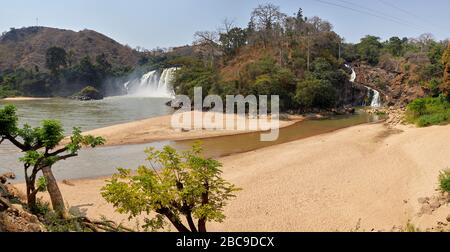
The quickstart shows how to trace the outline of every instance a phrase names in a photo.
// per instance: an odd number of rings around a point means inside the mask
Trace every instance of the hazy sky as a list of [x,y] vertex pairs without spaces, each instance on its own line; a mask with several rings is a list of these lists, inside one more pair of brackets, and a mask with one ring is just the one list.
[[379,36],[384,39],[395,35],[402,37],[416,37],[421,34],[427,32],[433,33],[438,39],[450,38],[450,0],[274,0],[270,1],[248,0],[113,0],[16,0],[13,1],[2,1],[0,12],[0,31],[7,31],[11,26],[16,28],[35,25],[37,17],[41,26],[46,26],[76,30],[91,29],[102,33],[124,44],[128,44],[133,47],[139,46],[147,48],[178,46],[192,43],[194,31],[205,30],[216,30],[225,18],[234,20],[237,25],[246,26],[253,8],[262,3],[270,2],[280,6],[283,12],[291,14],[297,11],[299,7],[303,8],[306,16],[318,16],[331,22],[334,26],[336,32],[351,42],[356,42],[363,36],[370,34]]

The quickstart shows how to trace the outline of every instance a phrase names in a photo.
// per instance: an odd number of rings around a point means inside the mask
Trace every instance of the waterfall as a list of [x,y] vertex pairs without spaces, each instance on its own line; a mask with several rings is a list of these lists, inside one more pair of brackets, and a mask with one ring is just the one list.
[[373,97],[371,103],[371,105],[369,106],[377,108],[381,107],[381,102],[380,93],[378,91],[368,87],[369,91],[369,92],[373,93]]
[[167,68],[169,69],[164,69],[161,74],[158,70],[151,71],[145,74],[140,78],[129,81],[123,84],[126,90],[129,96],[146,97],[154,97],[173,98],[175,95],[172,85],[174,74],[177,68]]
[[[368,89],[368,93],[369,97],[373,94],[372,99],[370,106],[375,108],[379,108],[382,106],[380,92],[367,86],[364,86]],[[356,80],[357,75],[353,68],[350,65],[346,64],[345,65],[346,67],[352,70],[352,73],[350,78],[350,82],[354,83]]]

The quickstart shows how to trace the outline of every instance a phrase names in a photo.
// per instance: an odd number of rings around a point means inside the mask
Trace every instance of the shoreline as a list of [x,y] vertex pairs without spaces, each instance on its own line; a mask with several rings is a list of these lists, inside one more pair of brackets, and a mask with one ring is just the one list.
[[[427,128],[419,128],[401,125],[391,128],[379,124],[363,124],[304,139],[220,158],[218,160],[223,163],[224,178],[242,189],[224,210],[228,218],[222,223],[213,223],[208,226],[211,231],[347,231],[354,230],[359,223],[362,231],[389,231],[400,227],[405,228],[409,221],[421,229],[433,227],[439,221],[444,221],[450,209],[449,205],[442,207],[431,214],[419,216],[420,206],[418,198],[435,196],[439,172],[450,165],[448,154],[450,150],[450,126],[435,126]],[[133,221],[127,222],[127,216],[116,213],[111,205],[107,204],[100,195],[100,190],[108,176],[103,178],[68,180],[70,185],[60,182],[62,192],[72,211],[84,213],[91,218],[99,218],[104,215],[119,223],[134,225]]]
[[0,99],[0,101],[25,101],[42,100],[48,100],[53,98],[47,97],[8,97],[6,98]]
[[[301,137],[287,142],[274,144],[272,145],[246,151],[238,152],[233,153],[216,157],[216,159],[225,158],[232,156],[237,155],[254,152],[255,151],[261,150],[275,146],[297,141],[301,141],[319,136],[324,136],[335,133],[354,127],[365,125],[370,125],[383,124],[386,120],[384,119],[379,121],[373,122],[367,122],[353,125],[345,127],[338,129],[334,129],[318,134],[310,136],[305,137]],[[64,181],[74,182],[78,181],[91,180],[106,179],[113,175],[113,174],[105,176],[106,175],[100,176],[89,176],[80,178],[68,179],[58,179],[58,182],[62,183]],[[206,136],[202,138],[196,138],[192,139],[190,138],[186,139],[174,140],[172,141],[183,141],[209,139],[211,139],[229,136],[231,135],[220,135],[218,136]],[[121,145],[108,145],[96,147],[97,148],[120,146],[133,145],[135,144],[123,144]],[[235,135],[241,135],[250,134],[254,132],[244,132],[242,133],[238,133]],[[285,127],[289,127],[298,123],[302,123],[304,121],[297,121],[292,124]],[[23,184],[24,181],[20,181],[12,184]],[[154,142],[161,141],[159,140]]]
[[[106,139],[106,143],[102,147],[118,146],[140,144],[145,144],[160,141],[174,141],[197,140],[219,137],[245,134],[252,133],[261,133],[269,130],[262,130],[261,127],[269,127],[272,120],[264,125],[258,125],[256,130],[249,129],[249,124],[257,122],[257,119],[241,118],[233,114],[234,125],[240,122],[245,124],[246,130],[216,130],[212,129],[212,125],[203,125],[202,129],[198,129],[185,131],[180,128],[173,128],[171,124],[171,119],[172,115],[166,115],[127,123],[119,124],[83,132],[83,135],[87,135],[100,136]],[[308,119],[307,116],[297,115],[295,116],[290,116],[285,120],[278,120],[279,125],[278,129],[285,128]],[[191,117],[198,113],[202,114],[203,118],[210,116],[215,117],[218,113],[206,112],[191,112]],[[189,115],[189,113],[184,113],[184,115]]]

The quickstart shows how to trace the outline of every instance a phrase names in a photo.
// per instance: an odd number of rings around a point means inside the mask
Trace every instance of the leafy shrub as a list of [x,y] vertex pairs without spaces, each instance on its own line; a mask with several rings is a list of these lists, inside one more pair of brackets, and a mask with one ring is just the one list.
[[441,191],[450,193],[450,169],[449,169],[442,172],[441,173],[439,177],[439,186]]
[[[133,176],[131,170],[119,169],[119,173],[113,176],[102,189],[102,195],[108,203],[112,203],[119,213],[128,214],[130,219],[134,218],[142,214],[155,214],[146,218],[144,227],[146,230],[157,231],[169,226],[168,220],[179,232],[206,232],[206,222],[221,222],[225,219],[224,208],[229,200],[235,197],[235,191],[241,190],[222,178],[221,163],[213,159],[206,159],[201,156],[201,148],[196,143],[191,150],[180,153],[168,145],[161,151],[157,151],[151,148],[145,151],[148,155],[147,161],[150,161],[150,167],[140,166]],[[185,217],[185,223],[181,218]],[[193,221],[198,220],[196,225]]]
[[333,87],[329,82],[325,80],[321,80],[312,78],[299,82],[297,89],[296,98],[297,102],[302,106],[308,108],[315,108],[313,107],[322,108],[329,108],[333,106],[335,102],[336,91]]
[[450,104],[447,99],[444,95],[440,95],[439,97],[435,98],[425,98],[417,99],[412,102],[408,105],[407,112],[407,119],[410,123],[414,123],[421,127],[425,127],[433,125],[441,125],[450,123]]

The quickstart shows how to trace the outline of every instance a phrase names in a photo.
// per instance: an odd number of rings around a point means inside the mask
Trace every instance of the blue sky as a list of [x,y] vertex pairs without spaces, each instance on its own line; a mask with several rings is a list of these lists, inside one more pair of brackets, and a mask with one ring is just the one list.
[[259,4],[270,2],[280,6],[283,12],[292,14],[302,7],[306,16],[318,16],[331,22],[334,26],[336,32],[351,42],[356,42],[363,36],[369,34],[376,35],[385,39],[395,35],[402,37],[416,37],[425,32],[430,32],[440,39],[450,38],[450,0],[274,0],[270,1],[250,0],[101,0],[16,0],[14,1],[3,1],[0,10],[0,31],[5,31],[12,27],[18,28],[35,25],[38,17],[39,25],[76,30],[91,29],[102,33],[124,44],[128,44],[133,47],[139,46],[147,48],[178,46],[192,43],[194,31],[217,29],[225,18],[234,20],[237,25],[246,26],[250,16],[251,10]]

